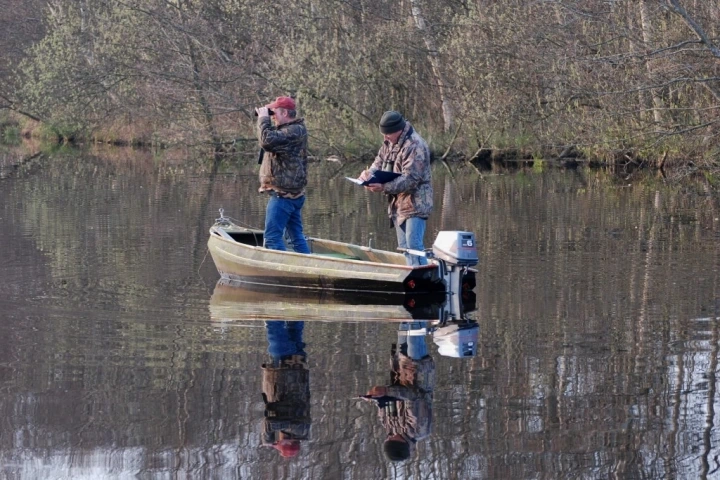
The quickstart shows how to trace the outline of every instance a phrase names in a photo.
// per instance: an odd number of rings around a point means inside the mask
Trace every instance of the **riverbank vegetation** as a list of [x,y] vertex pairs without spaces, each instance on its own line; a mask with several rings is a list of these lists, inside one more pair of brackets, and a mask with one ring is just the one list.
[[37,134],[63,141],[165,146],[180,145],[207,148],[219,154],[255,150],[253,109],[280,95],[294,95],[310,130],[313,155],[361,158],[375,154],[380,138],[376,125],[384,109],[399,109],[427,139],[437,157],[481,162],[516,159],[589,161],[666,168],[672,166],[717,169],[720,164],[719,110],[720,10],[714,3],[683,0],[620,0],[609,2],[562,0],[538,2],[475,0],[402,0],[394,3],[375,0],[305,0],[257,3],[246,0],[49,0],[31,0],[0,12],[3,24],[12,26],[0,34],[0,47],[12,47],[0,66],[0,123],[28,135]]

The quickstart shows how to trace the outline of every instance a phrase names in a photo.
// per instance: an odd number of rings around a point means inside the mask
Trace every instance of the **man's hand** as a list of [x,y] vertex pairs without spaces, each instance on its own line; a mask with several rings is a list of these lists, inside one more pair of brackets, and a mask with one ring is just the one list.
[[[383,188],[382,184],[378,184],[377,183],[373,184],[370,184],[364,187],[367,189],[374,192],[382,192]],[[360,180],[365,181],[372,176],[370,169],[367,169],[362,172],[358,178]]]
[[387,393],[387,388],[383,386],[374,386],[368,391],[367,395],[374,397],[381,397],[386,395]]
[[269,110],[267,107],[263,106],[264,107],[259,107],[255,108],[256,114],[257,112],[258,117],[270,117]]

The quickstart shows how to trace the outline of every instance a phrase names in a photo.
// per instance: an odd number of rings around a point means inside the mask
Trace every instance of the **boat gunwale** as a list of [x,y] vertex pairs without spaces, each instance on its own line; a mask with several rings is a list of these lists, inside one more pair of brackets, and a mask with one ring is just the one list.
[[[314,258],[330,264],[358,264],[369,265],[378,268],[386,269],[412,271],[438,268],[438,263],[431,259],[427,265],[411,266],[404,264],[389,263],[358,259],[339,258],[321,254],[322,253],[300,253],[292,251],[287,251],[268,249],[264,247],[251,245],[240,242],[233,239],[228,239],[221,235],[213,231],[220,227],[213,225],[210,229],[211,237],[231,245],[247,250],[258,251],[271,257],[275,256],[279,258],[286,256],[308,258]],[[364,251],[372,252],[374,251],[392,255],[398,255],[402,256],[402,254],[380,249],[372,249],[368,247],[350,243],[312,237],[307,237],[307,240],[325,244],[355,247]],[[259,230],[242,228],[237,230],[237,232],[254,233],[264,233]],[[233,233],[232,229],[229,233]]]

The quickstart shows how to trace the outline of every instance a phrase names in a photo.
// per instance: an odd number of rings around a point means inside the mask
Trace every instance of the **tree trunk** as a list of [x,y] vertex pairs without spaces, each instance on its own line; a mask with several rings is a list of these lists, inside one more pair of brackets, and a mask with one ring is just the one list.
[[453,129],[454,123],[454,110],[450,99],[448,95],[448,83],[445,77],[442,67],[437,46],[431,32],[428,30],[426,22],[420,6],[420,0],[410,0],[412,15],[416,25],[423,39],[428,50],[428,57],[432,68],[433,74],[438,85],[442,107],[444,126],[444,131],[449,132]]
[[[647,2],[646,0],[639,0],[640,15],[644,46],[644,51],[647,52],[653,48],[653,39],[649,12]],[[662,119],[661,110],[663,102],[657,92],[657,89],[651,89],[652,101],[652,105],[653,119],[657,129],[661,124]],[[653,69],[649,60],[646,59],[645,62],[648,78],[650,84],[654,83],[654,78]]]
[[[184,36],[185,44],[190,63],[192,75],[192,81],[197,97],[198,105],[203,118],[208,135],[213,145],[216,154],[221,148],[221,141],[215,127],[215,119],[210,104],[206,95],[207,89],[200,73],[201,69],[196,50],[193,44],[193,40],[187,32]],[[183,11],[185,4],[178,2],[180,19],[183,24],[186,20]]]

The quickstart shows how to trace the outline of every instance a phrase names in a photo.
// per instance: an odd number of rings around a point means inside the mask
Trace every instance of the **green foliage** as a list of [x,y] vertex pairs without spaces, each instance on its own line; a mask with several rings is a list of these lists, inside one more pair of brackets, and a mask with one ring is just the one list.
[[1,132],[0,140],[3,144],[10,145],[18,145],[21,141],[21,137],[19,128],[15,125],[9,124],[4,125],[0,124]]
[[[564,8],[562,2],[416,2],[428,26],[421,32],[408,2],[347,2],[342,0],[282,2],[281,6],[248,0],[166,1],[55,0],[48,11],[46,36],[34,46],[18,71],[19,99],[24,109],[44,119],[61,139],[101,136],[106,141],[161,139],[163,144],[224,145],[241,135],[254,136],[252,109],[286,93],[295,96],[312,134],[313,153],[363,156],[377,148],[376,122],[384,110],[399,109],[439,151],[451,144],[470,156],[477,148],[510,149],[542,157],[548,145],[576,145],[589,158],[615,160],[617,152],[628,152],[637,158],[702,158],[720,146],[720,139],[711,132],[686,126],[713,124],[717,100],[704,86],[714,75],[714,63],[689,50],[668,48],[694,38],[683,19],[666,11],[650,9],[651,38],[645,36],[637,2],[584,3],[582,9]],[[700,2],[689,13],[706,29],[713,8]],[[462,128],[456,139],[446,129],[443,99]]]
[[716,173],[708,172],[704,172],[704,177],[713,188],[716,189],[720,188],[720,176]]
[[46,123],[41,125],[33,132],[33,136],[43,142],[56,143],[62,142],[62,135],[59,134],[57,130],[55,130],[51,124]]
[[540,173],[547,170],[547,162],[546,162],[542,160],[534,160],[533,165],[533,171]]

